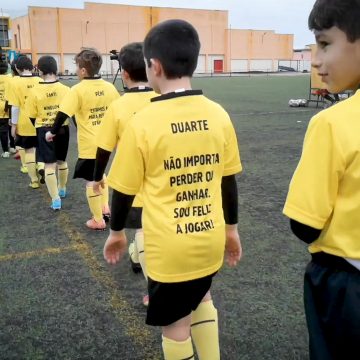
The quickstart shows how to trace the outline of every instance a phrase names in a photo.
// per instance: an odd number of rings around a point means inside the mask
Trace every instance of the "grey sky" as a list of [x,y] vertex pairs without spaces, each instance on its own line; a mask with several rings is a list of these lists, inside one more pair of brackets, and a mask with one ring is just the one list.
[[[174,0],[170,1],[158,0],[96,0],[97,3],[112,3],[153,6],[161,6],[183,8],[216,9],[229,11],[229,27],[241,29],[251,29],[274,30],[278,33],[294,34],[294,48],[302,48],[308,44],[314,43],[314,39],[313,34],[307,29],[307,18],[310,11],[315,0],[304,0],[300,1],[288,0],[278,0],[274,1],[268,0]],[[83,8],[84,1],[77,0],[0,0],[0,11],[8,14],[12,17],[26,15],[28,6],[44,6],[78,8]]]

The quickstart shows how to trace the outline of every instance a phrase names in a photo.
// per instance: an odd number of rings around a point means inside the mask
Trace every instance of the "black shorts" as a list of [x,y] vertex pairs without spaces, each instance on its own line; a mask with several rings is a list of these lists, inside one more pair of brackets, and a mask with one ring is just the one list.
[[58,134],[54,137],[52,142],[47,142],[45,138],[46,132],[50,131],[51,127],[43,127],[37,128],[38,150],[38,159],[40,159],[46,163],[54,163],[57,161],[65,161],[67,156],[69,144],[69,126],[62,126]]
[[94,179],[95,159],[80,159],[79,157],[76,164],[74,173],[73,178],[82,178],[88,181],[94,181]]
[[147,310],[146,324],[154,326],[167,326],[179,320],[188,315],[197,308],[206,294],[210,289],[213,276],[217,273],[215,273],[205,277],[185,282],[171,283],[161,283],[148,278],[148,282],[149,304]]
[[125,228],[130,229],[140,229],[142,228],[142,224],[141,220],[142,216],[142,207],[132,207],[127,217],[125,225]]
[[25,149],[29,149],[37,147],[37,137],[35,136],[26,136],[16,135],[15,144],[17,146],[21,147]]
[[0,118],[0,132],[7,132],[9,128],[9,119],[7,118]]

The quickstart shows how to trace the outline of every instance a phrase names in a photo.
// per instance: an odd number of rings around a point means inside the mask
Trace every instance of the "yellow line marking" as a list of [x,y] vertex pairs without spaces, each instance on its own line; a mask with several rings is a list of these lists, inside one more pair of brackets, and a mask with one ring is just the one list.
[[97,259],[88,243],[85,240],[82,234],[72,226],[70,218],[65,212],[61,212],[58,218],[60,226],[65,234],[75,246],[79,246],[78,250],[80,254],[89,268],[92,275],[98,282],[102,284],[111,296],[111,304],[119,321],[124,325],[124,333],[129,336],[136,346],[148,360],[162,359],[162,356],[158,349],[154,349],[153,344],[156,340],[152,332],[146,327],[144,319],[136,316],[137,311],[122,295],[117,283],[106,269]]
[[60,254],[64,252],[73,251],[81,251],[82,245],[75,244],[72,245],[63,247],[55,248],[49,248],[31,251],[19,253],[0,255],[0,262],[17,260],[30,258],[53,254]]
[[[137,311],[122,295],[117,283],[106,269],[97,259],[93,252],[91,247],[86,241],[81,233],[74,227],[68,214],[62,211],[58,217],[58,222],[63,232],[71,242],[69,246],[54,248],[48,248],[44,249],[12,254],[0,255],[0,262],[25,259],[42,256],[60,254],[69,251],[76,251],[81,255],[89,269],[94,279],[104,286],[105,290],[110,294],[111,302],[111,306],[114,310],[116,318],[124,325],[124,333],[129,337],[141,354],[142,358],[149,360],[157,360],[162,358],[162,354],[159,349],[153,347],[153,342],[159,342],[155,339],[154,335],[145,324],[145,320],[136,316]],[[47,194],[44,190],[42,195],[47,196]]]

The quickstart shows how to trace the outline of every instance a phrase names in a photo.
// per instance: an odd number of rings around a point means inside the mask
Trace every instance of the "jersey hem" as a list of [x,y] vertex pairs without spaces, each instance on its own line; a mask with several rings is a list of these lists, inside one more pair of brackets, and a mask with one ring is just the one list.
[[148,276],[153,280],[164,283],[173,283],[182,282],[199,279],[207,276],[212,274],[216,272],[221,268],[223,262],[223,258],[221,261],[209,268],[187,274],[176,274],[162,275],[154,272],[148,269]]
[[283,211],[283,214],[292,219],[297,221],[301,223],[317,229],[323,229],[326,219],[325,221],[318,218],[315,218],[302,210],[293,205],[289,204],[285,204]]

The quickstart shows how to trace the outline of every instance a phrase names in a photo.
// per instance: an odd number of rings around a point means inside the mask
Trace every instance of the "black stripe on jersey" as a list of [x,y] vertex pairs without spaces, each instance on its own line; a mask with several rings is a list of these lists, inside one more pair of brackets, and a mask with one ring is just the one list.
[[162,95],[155,97],[150,100],[152,102],[170,99],[184,96],[201,95],[203,94],[202,90],[184,90],[186,91],[173,92]]

